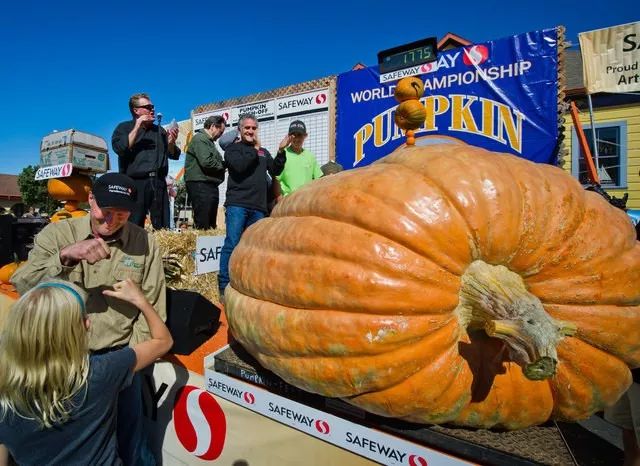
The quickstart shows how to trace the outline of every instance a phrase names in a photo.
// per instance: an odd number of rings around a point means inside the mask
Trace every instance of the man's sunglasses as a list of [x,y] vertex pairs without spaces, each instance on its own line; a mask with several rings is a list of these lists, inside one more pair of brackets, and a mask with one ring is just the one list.
[[151,111],[155,109],[154,105],[150,104],[146,104],[148,105],[144,105],[136,106],[136,108],[143,108],[149,110],[147,111]]

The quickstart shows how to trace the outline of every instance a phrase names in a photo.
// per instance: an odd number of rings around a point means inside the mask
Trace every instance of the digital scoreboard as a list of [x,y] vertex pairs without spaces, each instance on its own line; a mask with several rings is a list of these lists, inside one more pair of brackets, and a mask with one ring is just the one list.
[[437,41],[435,37],[430,37],[407,44],[395,47],[378,52],[378,58],[379,72],[382,74],[412,67],[435,61],[437,58]]

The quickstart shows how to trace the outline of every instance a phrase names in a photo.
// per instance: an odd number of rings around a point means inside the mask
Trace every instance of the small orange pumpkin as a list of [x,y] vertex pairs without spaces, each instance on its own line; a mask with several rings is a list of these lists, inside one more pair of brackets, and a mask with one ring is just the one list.
[[630,367],[640,367],[640,244],[627,216],[558,168],[465,145],[404,146],[370,166],[325,177],[286,197],[267,218],[248,228],[230,259],[231,282],[225,293],[226,312],[231,332],[264,366],[297,387],[326,396],[342,398],[373,413],[424,423],[452,423],[476,427],[522,428],[555,419],[579,420],[615,402],[631,384]]
[[394,119],[399,128],[406,130],[416,130],[424,124],[426,117],[426,110],[424,105],[418,100],[406,100],[398,105],[395,114]]
[[10,263],[0,267],[0,283],[10,283],[10,279],[17,269],[20,264],[15,262]]
[[415,77],[406,77],[400,80],[397,84],[394,93],[394,97],[399,103],[407,100],[416,100],[422,97],[424,93],[424,84],[420,78],[413,76]]

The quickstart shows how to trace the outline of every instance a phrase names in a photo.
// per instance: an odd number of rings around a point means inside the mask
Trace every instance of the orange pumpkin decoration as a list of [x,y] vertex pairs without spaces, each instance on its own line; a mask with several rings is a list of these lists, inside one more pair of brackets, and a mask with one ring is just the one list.
[[78,210],[79,210],[79,205],[78,201],[70,200],[69,200],[65,202],[64,208],[67,212],[72,213]]
[[51,222],[57,222],[62,220],[66,220],[71,218],[82,217],[88,215],[87,211],[81,209],[70,211],[67,210],[65,205],[65,208],[59,210],[53,214],[50,218]]
[[407,100],[415,100],[421,98],[424,93],[424,84],[420,78],[413,76],[415,77],[406,77],[400,80],[395,87],[394,96],[399,103]]
[[73,201],[86,202],[88,198],[88,194],[91,189],[91,180],[87,175],[74,174],[66,178],[54,178],[49,180],[47,184],[48,191],[52,198],[61,201],[71,200]]
[[288,382],[310,392],[343,399],[376,414],[425,423],[452,423],[476,427],[522,428],[554,419],[577,420],[614,403],[632,382],[629,368],[640,365],[640,246],[627,216],[594,193],[587,192],[562,169],[465,145],[404,146],[373,165],[320,179],[287,197],[270,216],[247,229],[231,258],[231,283],[225,294],[227,319],[234,336],[265,366]]
[[414,130],[420,127],[424,124],[426,116],[426,110],[423,104],[417,100],[408,100],[399,104],[396,110],[394,118],[397,125],[401,128],[407,130]]
[[79,208],[79,202],[86,202],[91,188],[91,179],[85,175],[74,174],[70,177],[49,179],[48,188],[49,193],[54,199],[61,200],[66,200],[64,207],[52,215],[50,219],[53,223],[75,217],[81,217],[87,215],[86,211]]
[[17,269],[21,263],[12,262],[0,267],[0,283],[4,283],[6,284],[10,283],[10,279]]

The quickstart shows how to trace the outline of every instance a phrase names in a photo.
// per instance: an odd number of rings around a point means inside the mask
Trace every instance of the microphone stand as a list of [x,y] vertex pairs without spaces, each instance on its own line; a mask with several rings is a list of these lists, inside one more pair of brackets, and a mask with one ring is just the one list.
[[[161,123],[163,116],[161,112],[156,115],[158,121],[157,125],[158,127],[158,131],[156,145],[156,159],[155,174],[152,180],[153,196],[152,205],[158,214],[161,225],[159,226],[163,227],[164,219],[164,211],[163,206],[158,205],[162,198],[160,195],[160,201],[157,194],[159,182],[159,173],[164,155],[161,151],[162,141],[162,128]],[[153,218],[151,222],[155,230],[155,225],[153,225]]]

